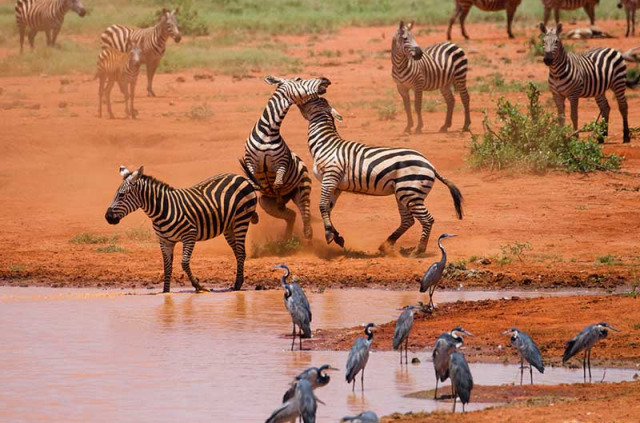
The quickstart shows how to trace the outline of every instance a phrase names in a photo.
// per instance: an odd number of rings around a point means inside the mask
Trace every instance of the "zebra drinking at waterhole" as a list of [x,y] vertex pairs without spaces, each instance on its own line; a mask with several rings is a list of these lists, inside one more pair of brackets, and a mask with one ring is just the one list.
[[137,112],[134,107],[135,90],[141,61],[141,50],[139,45],[129,46],[127,53],[111,48],[102,49],[98,59],[96,76],[99,80],[99,117],[102,117],[102,103],[106,100],[109,117],[113,119],[114,117],[111,106],[111,100],[110,96],[114,84],[117,82],[121,91],[125,98],[125,113],[127,117],[136,118]]

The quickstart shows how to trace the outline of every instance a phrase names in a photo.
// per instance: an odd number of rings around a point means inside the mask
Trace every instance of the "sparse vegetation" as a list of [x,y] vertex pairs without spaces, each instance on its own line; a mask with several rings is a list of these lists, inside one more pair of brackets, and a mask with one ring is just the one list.
[[614,255],[610,254],[606,254],[608,255],[598,257],[596,258],[596,262],[600,264],[611,265],[613,265],[620,264],[620,260]]
[[11,265],[7,267],[10,272],[21,272],[25,270],[26,270],[26,266],[20,265]]
[[109,244],[111,245],[96,248],[96,252],[103,253],[126,253],[129,251],[127,250],[114,244]]
[[125,231],[125,235],[129,240],[139,242],[144,242],[153,241],[156,235],[150,230],[146,228],[142,227],[136,227],[134,228],[129,228]]
[[202,103],[204,104],[193,105],[187,115],[191,120],[204,121],[208,121],[212,116],[213,118],[214,113],[206,103]]
[[[200,36],[209,35],[209,25],[206,20],[199,16],[197,9],[193,7],[192,0],[177,0],[172,3],[172,7],[179,7],[178,21],[181,34],[189,36]],[[161,8],[148,15],[138,23],[138,27],[149,27],[155,25],[159,16],[161,15]]]
[[254,258],[272,256],[289,256],[294,254],[301,250],[302,245],[300,240],[296,235],[288,239],[280,240],[267,239],[262,245],[253,243],[252,248],[252,257]]
[[101,244],[114,243],[118,241],[118,236],[116,235],[109,236],[103,235],[94,234],[89,232],[84,232],[74,236],[69,242],[75,244]]
[[525,255],[525,251],[531,250],[531,244],[528,242],[523,242],[525,243],[515,241],[515,242],[506,244],[500,246],[501,251],[501,255],[497,260],[499,264],[503,265],[512,263],[514,258],[516,258],[522,262]]
[[395,103],[391,102],[392,103],[383,104],[376,107],[378,115],[378,119],[384,121],[394,120],[396,116],[397,112]]
[[498,72],[495,72],[485,76],[476,78],[477,83],[469,88],[472,91],[485,93],[494,92],[500,92],[521,91],[525,88],[522,83],[515,81],[511,81],[507,82],[504,78],[502,74]]

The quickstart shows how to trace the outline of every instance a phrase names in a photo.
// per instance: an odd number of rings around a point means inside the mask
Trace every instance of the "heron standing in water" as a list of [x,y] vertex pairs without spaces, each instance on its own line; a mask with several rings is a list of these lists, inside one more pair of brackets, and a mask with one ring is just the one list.
[[395,326],[392,346],[394,350],[400,349],[400,364],[402,364],[402,345],[404,342],[405,358],[405,363],[408,364],[408,359],[407,355],[408,347],[408,341],[411,330],[413,326],[415,312],[421,308],[413,305],[405,306],[403,311],[397,320]]
[[503,335],[511,335],[510,340],[511,345],[517,349],[520,355],[521,386],[523,382],[524,360],[526,360],[529,364],[531,384],[533,384],[532,370],[534,366],[540,373],[544,374],[544,366],[540,352],[536,344],[529,335],[515,328],[503,332]]
[[357,338],[349,354],[347,362],[346,373],[346,379],[347,383],[353,382],[353,386],[352,391],[355,391],[355,379],[358,373],[361,372],[361,382],[362,392],[364,389],[364,371],[368,361],[373,337],[372,329],[377,327],[374,323],[370,323],[365,327],[364,332],[367,336],[367,339],[360,337]]
[[455,410],[457,397],[459,397],[462,403],[463,411],[464,413],[465,404],[469,403],[471,391],[473,388],[473,380],[470,369],[464,355],[456,351],[450,354],[449,371],[452,384],[453,404],[453,413]]
[[433,308],[434,304],[432,298],[438,282],[441,278],[446,265],[446,252],[441,243],[444,239],[457,236],[454,234],[450,234],[444,233],[438,239],[438,245],[442,253],[441,260],[432,264],[422,278],[420,288],[420,292],[426,292],[428,289],[429,295],[429,306]]
[[286,264],[280,264],[273,267],[284,269],[285,273],[281,279],[281,285],[284,290],[284,303],[291,316],[293,326],[292,333],[292,340],[291,351],[294,347],[296,334],[296,325],[299,329],[299,347],[302,351],[302,338],[311,338],[311,329],[310,324],[312,320],[312,315],[309,302],[302,288],[296,282],[287,283],[287,279],[290,274],[290,271]]
[[434,396],[434,400],[437,400],[438,382],[444,382],[449,378],[450,374],[449,366],[451,353],[455,351],[463,345],[464,341],[463,334],[473,337],[474,335],[459,326],[454,328],[449,332],[442,333],[438,338],[434,347],[432,355],[432,360],[436,377],[436,386]]
[[591,381],[591,366],[590,362],[591,350],[598,341],[607,337],[608,335],[608,329],[618,332],[620,331],[605,322],[601,322],[596,324],[590,325],[585,328],[577,335],[566,343],[566,348],[563,355],[563,364],[575,355],[584,350],[583,365],[583,372],[585,382],[586,380],[586,367],[588,364],[589,374],[589,378]]
[[317,404],[317,399],[314,394],[311,385],[307,380],[303,379],[298,382],[296,386],[294,396],[284,403],[272,413],[265,423],[295,423],[295,420],[300,417],[304,423],[315,423]]
[[310,367],[295,377],[289,389],[284,395],[283,399],[283,403],[287,401],[294,396],[297,385],[299,381],[304,379],[309,381],[313,390],[326,386],[330,381],[330,376],[325,372],[328,370],[339,370],[327,364],[325,364],[320,367]]
[[365,411],[356,416],[351,417],[351,416],[342,417],[341,421],[342,423],[346,422],[357,423],[379,423],[377,415],[372,411]]

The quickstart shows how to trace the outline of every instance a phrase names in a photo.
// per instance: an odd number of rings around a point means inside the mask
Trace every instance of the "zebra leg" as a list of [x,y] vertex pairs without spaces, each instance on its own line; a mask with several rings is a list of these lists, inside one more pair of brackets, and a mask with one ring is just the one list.
[[45,30],[46,41],[46,45],[49,46],[53,45],[52,44],[51,39],[51,30],[47,29],[48,30]]
[[445,123],[443,125],[439,130],[439,132],[447,132],[448,128],[450,128],[452,123],[452,118],[455,101],[450,85],[444,85],[440,90],[445,100],[447,108]]
[[113,86],[115,82],[113,79],[109,78],[106,85],[105,94],[107,106],[107,109],[110,119],[114,119],[114,115],[112,111],[111,104],[111,93]]
[[462,131],[465,132],[470,130],[470,99],[468,91],[466,85],[466,70],[464,74],[454,79],[454,85],[456,89],[459,93],[463,105],[465,116]]
[[557,26],[560,22],[559,16],[559,12],[560,8],[558,7],[554,9],[554,15],[556,24]]
[[588,16],[590,20],[590,24],[593,26],[595,23],[595,4],[587,2],[584,6],[584,9]]
[[174,251],[175,243],[168,241],[160,240],[160,246],[163,257],[164,269],[164,280],[163,293],[170,293],[170,284],[172,272],[173,255]]
[[413,126],[413,121],[411,111],[410,98],[409,89],[397,83],[397,89],[402,99],[407,118],[407,124],[404,130],[405,133],[410,134]]
[[196,291],[196,293],[204,292],[208,292],[209,290],[201,286],[199,279],[193,276],[190,267],[190,261],[193,250],[195,246],[196,240],[196,236],[195,231],[187,233],[182,239],[183,247],[183,253],[181,265],[183,270],[189,279]]
[[507,13],[507,32],[510,39],[514,39],[515,38],[512,32],[512,23],[517,6],[513,7],[512,6],[508,6],[506,11]]
[[388,254],[393,251],[393,247],[398,239],[415,223],[414,217],[407,207],[397,200],[398,209],[400,214],[401,220],[400,225],[387,239],[379,248],[379,251],[384,254]]
[[291,238],[293,232],[296,216],[295,212],[279,202],[276,198],[263,195],[261,195],[259,202],[263,209],[270,215],[279,219],[283,219],[286,221],[287,225],[284,237],[286,239]]
[[20,54],[23,54],[23,49],[25,33],[26,28],[22,25],[18,25],[19,34],[20,46]]
[[416,134],[421,134],[423,126],[422,113],[422,100],[423,92],[421,87],[414,90],[414,104],[418,122],[415,131]]
[[248,219],[241,222],[237,222],[233,230],[235,242],[234,254],[236,259],[236,277],[233,289],[237,291],[241,289],[244,281],[244,264],[246,257],[245,243],[247,230],[248,232],[250,217],[246,217]]
[[631,16],[632,30],[631,35],[634,36],[635,36],[635,31],[636,13],[636,6],[635,2],[632,6]]
[[623,120],[623,143],[627,143],[630,142],[630,134],[628,120],[628,106],[625,94],[626,86],[626,82],[624,82],[614,87],[614,92],[618,104],[619,110]]
[[54,28],[52,32],[52,37],[51,44],[53,47],[56,43],[58,34],[59,34],[61,27],[59,26],[55,28]]
[[154,97],[156,96],[152,89],[152,85],[154,76],[156,71],[159,64],[159,59],[148,59],[146,63],[147,79],[147,93],[148,97]]
[[416,249],[412,252],[411,256],[416,257],[425,252],[432,227],[434,219],[424,205],[423,200],[419,201],[416,200],[408,206],[414,218],[420,222],[423,228],[420,240]]
[[455,9],[449,21],[449,25],[447,31],[447,40],[451,41],[451,35],[452,27],[453,25],[460,15],[462,10],[457,1],[456,2]]
[[127,118],[131,117],[131,113],[129,105],[130,99],[130,97],[128,89],[128,84],[125,82],[119,82],[120,88],[123,93],[124,97],[125,109],[125,114],[126,118]]
[[286,175],[287,169],[286,163],[285,165],[279,165],[275,170],[275,177],[273,186],[273,190],[276,196],[278,203],[283,205],[286,203],[281,196],[280,192],[284,184],[284,179]]
[[579,129],[578,128],[578,110],[579,98],[577,97],[572,97],[574,98],[569,98],[570,106],[571,118],[574,131]]
[[564,125],[565,123],[565,97],[561,96],[558,92],[552,91],[553,98],[555,103],[556,103],[557,111],[558,121],[560,125]]
[[543,20],[545,27],[547,26],[550,16],[551,9],[546,7],[544,9],[544,15]]
[[312,232],[310,212],[310,186],[305,185],[298,188],[296,193],[293,198],[294,203],[297,207],[301,215],[303,224],[303,231],[305,239],[309,241],[312,239]]
[[136,81],[134,80],[129,83],[129,93],[130,105],[129,107],[131,115],[133,119],[136,119],[138,114],[134,106],[135,91],[136,85]]
[[37,30],[33,29],[32,28],[28,34],[28,39],[30,46],[31,49],[33,50],[35,46],[34,47],[34,42],[36,34],[37,34]]
[[465,39],[469,40],[469,37],[466,32],[464,25],[465,20],[470,11],[470,7],[463,9],[461,13],[460,20],[461,31]]
[[321,196],[319,207],[325,230],[325,237],[328,245],[329,244],[334,241],[341,247],[344,247],[344,239],[339,234],[333,225],[330,218],[331,210],[335,205],[340,194],[340,190],[337,190],[338,182],[343,176],[334,172],[324,174],[322,181]]
[[604,93],[596,98],[596,101],[605,124],[604,132],[598,138],[598,143],[604,143],[604,137],[608,135],[608,126],[610,111],[610,107],[606,98]]

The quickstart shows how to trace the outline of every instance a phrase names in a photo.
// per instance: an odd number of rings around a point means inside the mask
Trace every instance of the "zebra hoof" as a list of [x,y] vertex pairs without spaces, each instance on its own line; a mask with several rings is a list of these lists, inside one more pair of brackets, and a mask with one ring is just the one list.
[[344,238],[338,235],[335,237],[335,241],[337,245],[338,245],[342,248],[344,248]]
[[197,287],[195,292],[198,293],[210,292],[210,290],[206,288],[199,286],[201,287]]
[[442,126],[439,130],[440,133],[447,133],[448,131],[448,126],[444,125],[445,126]]

